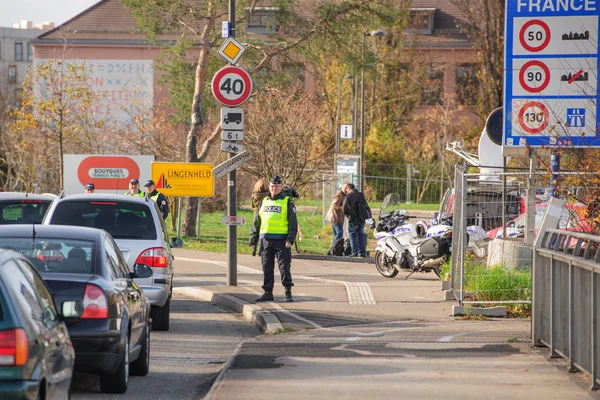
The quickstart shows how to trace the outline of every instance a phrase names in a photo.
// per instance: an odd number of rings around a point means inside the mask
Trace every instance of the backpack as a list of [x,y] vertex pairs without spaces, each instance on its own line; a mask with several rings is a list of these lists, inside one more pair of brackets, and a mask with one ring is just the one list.
[[347,256],[351,253],[351,249],[349,239],[340,238],[334,242],[328,251],[326,255],[333,256]]
[[362,192],[359,192],[358,213],[359,218],[363,221],[365,221],[368,219],[372,218],[372,215],[371,210]]

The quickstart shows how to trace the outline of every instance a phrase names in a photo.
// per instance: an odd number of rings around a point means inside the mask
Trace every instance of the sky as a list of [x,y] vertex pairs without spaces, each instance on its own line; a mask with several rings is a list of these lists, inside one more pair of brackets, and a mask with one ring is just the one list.
[[33,22],[33,25],[40,24],[46,21],[54,22],[56,27],[70,19],[99,1],[101,0],[0,0],[0,27],[11,27],[22,20],[28,20]]

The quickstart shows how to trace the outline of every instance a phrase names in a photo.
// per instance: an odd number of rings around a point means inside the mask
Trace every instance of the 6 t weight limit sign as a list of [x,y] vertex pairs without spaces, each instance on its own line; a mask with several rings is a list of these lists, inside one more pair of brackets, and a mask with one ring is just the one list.
[[211,86],[212,91],[217,101],[228,107],[236,107],[248,100],[252,91],[252,82],[249,73],[241,68],[233,66],[228,66],[219,70],[213,78]]

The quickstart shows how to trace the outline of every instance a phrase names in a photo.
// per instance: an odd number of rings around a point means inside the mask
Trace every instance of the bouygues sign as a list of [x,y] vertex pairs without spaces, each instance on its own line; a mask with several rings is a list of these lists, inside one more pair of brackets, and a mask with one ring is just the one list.
[[140,187],[143,191],[143,185],[146,180],[151,179],[151,164],[154,159],[154,156],[99,155],[64,155],[64,181],[63,186],[66,193],[71,194],[83,193],[84,187],[87,183],[93,183],[97,192],[112,193],[123,193],[128,189],[129,181],[135,178],[140,181]]

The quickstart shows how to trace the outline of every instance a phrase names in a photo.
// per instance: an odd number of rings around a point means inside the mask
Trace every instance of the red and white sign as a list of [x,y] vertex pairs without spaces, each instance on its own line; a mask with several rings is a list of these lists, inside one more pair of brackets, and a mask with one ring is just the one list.
[[519,82],[522,88],[531,93],[538,93],[545,89],[550,82],[550,76],[551,76],[549,68],[542,61],[532,60],[522,66],[519,73]]
[[224,105],[230,107],[235,107],[241,105],[249,99],[252,91],[252,81],[248,72],[239,67],[233,66],[227,66],[217,71],[212,80],[211,88],[215,99]]
[[550,42],[551,36],[551,32],[548,26],[544,21],[537,19],[526,22],[521,28],[519,34],[519,40],[521,45],[529,52],[538,52],[544,50]]
[[548,108],[540,102],[536,101],[531,101],[524,104],[520,109],[518,115],[518,123],[521,129],[527,133],[532,134],[539,134],[548,126],[550,119]]
[[151,164],[155,156],[87,155],[65,155],[64,160],[64,177],[63,188],[67,194],[74,194],[83,193],[84,186],[88,183],[94,183],[97,192],[114,193],[122,193],[128,189],[129,181],[134,178],[140,181],[142,187],[145,180],[151,179]]
[[245,225],[246,221],[247,220],[243,217],[239,216],[223,216],[222,219],[222,224],[227,225]]

